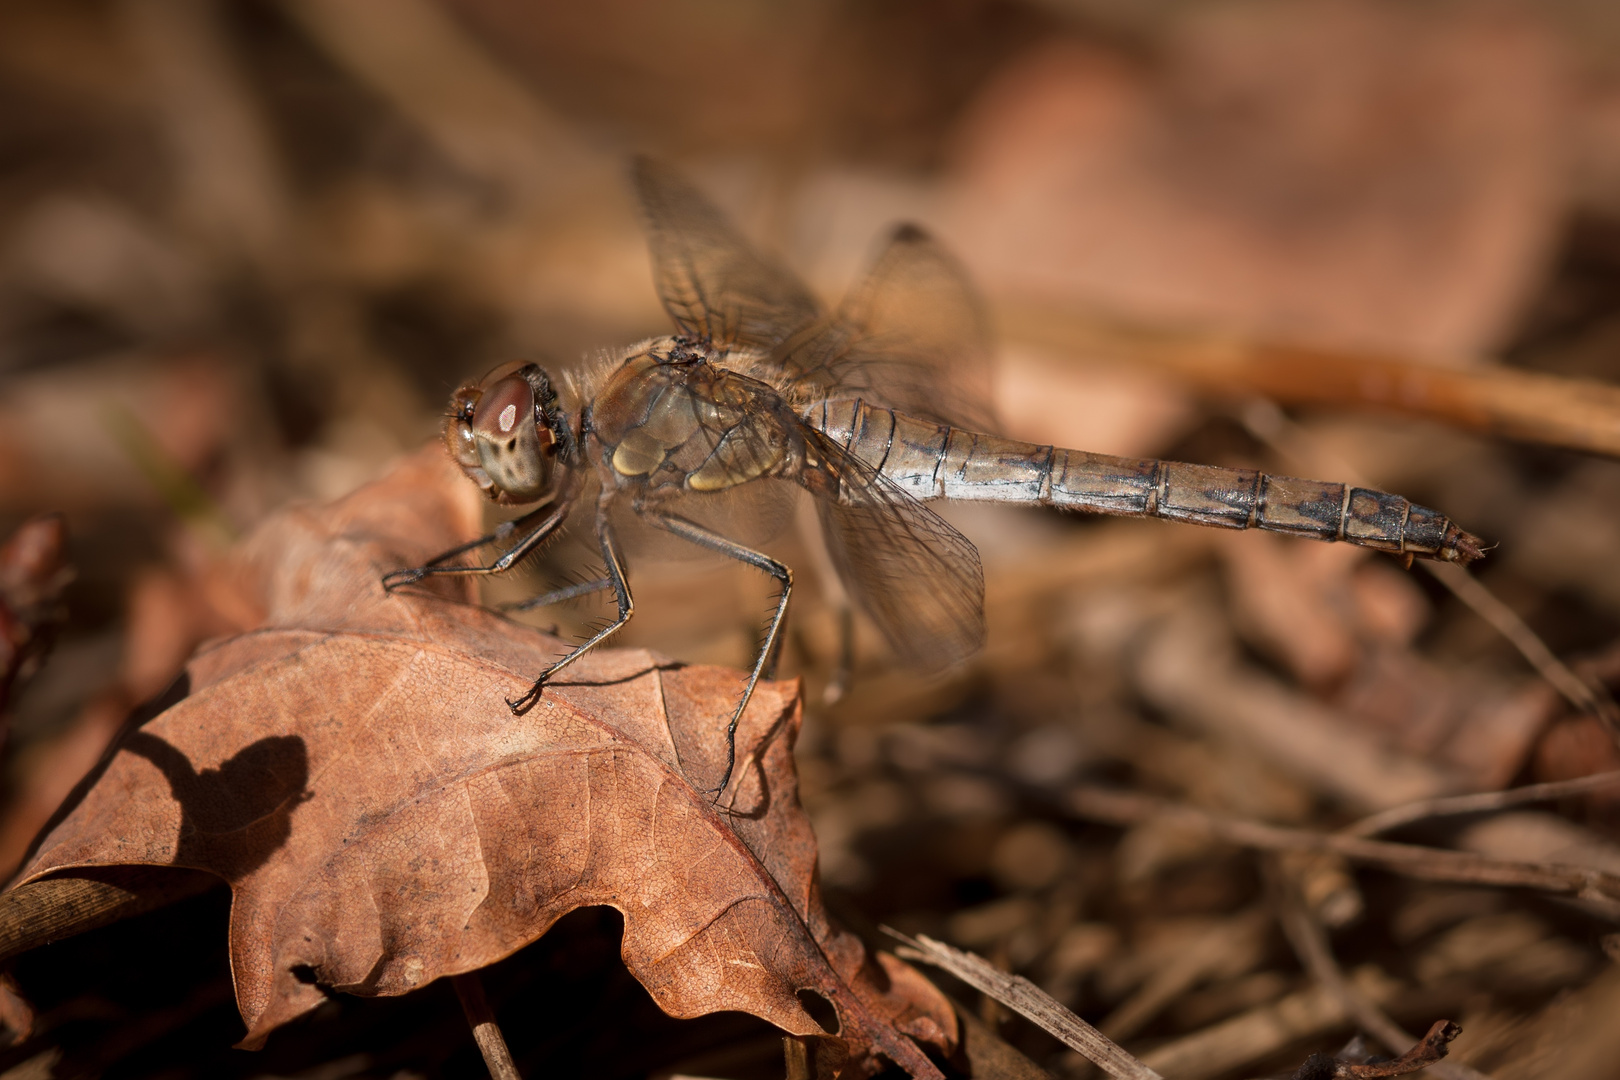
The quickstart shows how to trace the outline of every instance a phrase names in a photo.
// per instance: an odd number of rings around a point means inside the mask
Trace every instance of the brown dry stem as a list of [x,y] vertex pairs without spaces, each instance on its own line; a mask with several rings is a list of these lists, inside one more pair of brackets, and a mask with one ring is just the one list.
[[494,1013],[486,998],[478,972],[469,972],[451,977],[452,982],[474,1038],[484,1059],[492,1080],[521,1080],[521,1075],[516,1066]]
[[1546,681],[1578,710],[1595,715],[1615,739],[1620,740],[1620,709],[1606,688],[1595,679],[1585,678],[1559,659],[1518,613],[1501,600],[1482,583],[1461,567],[1426,564],[1425,568],[1455,596],[1502,635]]
[[1580,866],[1499,859],[1445,849],[1370,840],[1359,837],[1278,826],[1216,814],[1154,797],[1088,786],[1072,788],[1066,801],[1069,809],[1083,818],[1128,826],[1160,818],[1238,846],[1270,851],[1324,850],[1421,880],[1526,888],[1587,899],[1620,900],[1620,876]]
[[[1146,1064],[1177,1080],[1211,1080],[1251,1066],[1305,1040],[1319,1039],[1342,1027],[1349,1018],[1338,998],[1318,984],[1159,1046],[1144,1055]],[[1351,978],[1375,999],[1385,999],[1393,993],[1392,981],[1376,969],[1368,965],[1356,971]]]
[[1573,779],[1536,784],[1500,791],[1422,800],[1394,807],[1363,818],[1340,830],[1342,835],[1372,837],[1428,818],[1484,812],[1589,793],[1620,785],[1620,771],[1610,771]]
[[1352,407],[1430,419],[1468,431],[1614,456],[1620,454],[1620,388],[1595,381],[1490,367],[1461,370],[1407,357],[1381,356],[1279,343],[1250,341],[1208,332],[1149,328],[1098,314],[1043,305],[1003,303],[997,323],[1018,340],[1132,368],[1157,371],[1217,396],[1260,395],[1283,404]]
[[1397,1059],[1379,1062],[1354,1063],[1335,1060],[1324,1055],[1313,1055],[1294,1075],[1294,1080],[1328,1080],[1333,1077],[1348,1080],[1368,1080],[1405,1075],[1430,1067],[1437,1075],[1451,1075],[1448,1064],[1441,1061],[1447,1053],[1447,1044],[1461,1032],[1460,1026],[1442,1019],[1433,1025],[1425,1036]]
[[1207,933],[1193,939],[1125,1001],[1101,1021],[1099,1029],[1112,1039],[1127,1039],[1141,1031],[1169,1005],[1200,983],[1224,973],[1246,970],[1257,963],[1271,919],[1263,908],[1255,908],[1220,922]]
[[899,956],[939,967],[1029,1019],[1112,1076],[1125,1080],[1163,1080],[1159,1075],[1027,979],[999,971],[983,958],[955,948],[923,935],[912,938],[885,927],[884,931],[910,946],[896,951]]
[[1421,1041],[1401,1029],[1379,1006],[1350,982],[1334,958],[1326,933],[1304,905],[1294,883],[1273,860],[1270,870],[1277,913],[1285,934],[1301,962],[1314,979],[1338,999],[1349,1017],[1400,1057],[1395,1061],[1377,1065],[1340,1066],[1351,1069],[1387,1069],[1392,1071],[1333,1072],[1331,1076],[1360,1077],[1397,1076],[1433,1065],[1435,1075],[1450,1080],[1485,1080],[1485,1075],[1459,1062],[1438,1063],[1446,1053],[1446,1044],[1462,1030],[1447,1020],[1437,1021]]

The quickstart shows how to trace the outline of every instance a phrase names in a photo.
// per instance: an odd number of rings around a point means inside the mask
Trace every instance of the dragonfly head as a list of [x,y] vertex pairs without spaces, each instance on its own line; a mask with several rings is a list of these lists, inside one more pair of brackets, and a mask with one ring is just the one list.
[[444,431],[445,442],[453,458],[493,501],[508,505],[523,505],[543,501],[555,491],[562,468],[558,458],[570,436],[558,399],[544,370],[534,364],[519,361],[498,367],[477,383],[465,385],[454,393]]

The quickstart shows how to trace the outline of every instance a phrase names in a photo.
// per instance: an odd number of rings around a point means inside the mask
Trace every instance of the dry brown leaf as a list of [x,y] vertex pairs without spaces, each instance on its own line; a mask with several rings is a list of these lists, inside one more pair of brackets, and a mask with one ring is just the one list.
[[1204,323],[1254,334],[1441,356],[1494,345],[1524,299],[1559,221],[1562,161],[1560,122],[1565,62],[1526,5],[1511,15],[1496,5],[1446,9],[1333,0],[1186,6],[1186,17],[1168,20],[1150,64],[1077,40],[1047,39],[1005,66],[964,117],[958,139],[959,190],[947,233],[991,294],[1076,300],[1154,323]]
[[[122,437],[119,429],[133,424],[166,464],[193,476],[206,470],[239,431],[230,418],[252,416],[255,406],[232,380],[230,363],[218,354],[204,352],[115,357],[67,370],[48,366],[12,378],[0,403],[0,506],[29,513],[42,505],[71,513],[109,507],[152,506],[161,493]],[[71,427],[76,436],[53,449],[50,432]]]
[[70,867],[124,864],[182,865],[217,873],[234,888],[230,935],[234,980],[248,1046],[322,1002],[325,988],[366,995],[401,994],[437,978],[485,967],[525,946],[574,908],[606,904],[624,914],[623,960],[666,1012],[683,1018],[726,1009],[752,1013],[798,1036],[826,1033],[803,1005],[805,991],[831,1001],[852,1060],[869,1073],[882,1056],[920,1077],[940,1075],[908,1036],[947,1052],[956,1039],[953,1012],[929,982],[889,955],[869,956],[856,938],[829,923],[814,878],[816,843],[798,803],[792,749],[800,719],[794,684],[761,683],[738,731],[739,777],[721,807],[704,795],[725,766],[724,716],[742,686],[735,671],[677,665],[641,650],[599,651],[580,661],[522,718],[506,707],[563,643],[450,596],[384,594],[379,578],[468,536],[477,524],[476,494],[431,447],[377,482],[327,506],[283,511],[246,540],[233,562],[238,587],[266,613],[260,628],[204,647],[188,664],[189,696],[128,737],[93,785],[44,838],[20,881]]

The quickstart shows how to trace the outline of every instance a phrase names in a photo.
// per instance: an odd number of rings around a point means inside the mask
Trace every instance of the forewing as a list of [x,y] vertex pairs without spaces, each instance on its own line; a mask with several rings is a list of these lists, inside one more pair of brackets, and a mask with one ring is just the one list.
[[798,399],[853,397],[973,430],[995,430],[988,320],[963,267],[929,235],[914,225],[901,225],[893,233],[863,282],[853,291],[828,325],[780,348],[778,364]]
[[984,642],[982,566],[975,546],[935,513],[864,462],[842,450],[819,433],[812,433],[815,445],[838,480],[836,495],[828,491],[817,503],[830,556],[854,599],[876,624],[895,651],[909,664],[924,670],[940,670],[975,653]]
[[754,250],[712,203],[669,168],[642,156],[634,162],[633,177],[644,214],[653,262],[656,288],[667,311],[684,334],[726,345],[768,350],[823,317],[818,304],[794,275]]

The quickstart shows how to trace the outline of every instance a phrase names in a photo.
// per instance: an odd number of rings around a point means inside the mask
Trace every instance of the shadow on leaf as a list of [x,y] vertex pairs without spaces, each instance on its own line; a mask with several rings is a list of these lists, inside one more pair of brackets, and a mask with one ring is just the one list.
[[161,737],[143,730],[132,733],[122,748],[149,761],[163,773],[183,815],[173,864],[209,869],[235,882],[263,864],[290,837],[292,812],[308,798],[308,756],[303,738],[291,735],[265,737],[246,746],[217,767],[196,771],[185,755]]

